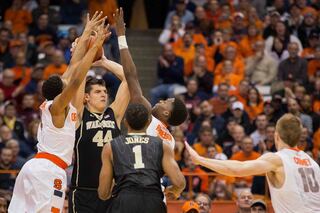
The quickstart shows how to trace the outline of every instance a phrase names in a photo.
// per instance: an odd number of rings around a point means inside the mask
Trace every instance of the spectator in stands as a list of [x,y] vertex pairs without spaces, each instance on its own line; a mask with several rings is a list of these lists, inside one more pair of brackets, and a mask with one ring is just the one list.
[[302,125],[306,127],[308,130],[309,134],[311,134],[313,133],[313,129],[312,120],[310,116],[300,112],[300,107],[296,99],[292,98],[289,98],[287,101],[288,112],[289,112],[297,116],[301,119]]
[[309,47],[309,44],[308,39],[313,32],[319,32],[320,29],[316,26],[316,18],[317,14],[313,14],[312,12],[307,12],[309,13],[305,13],[304,16],[303,23],[299,26],[298,31],[298,37],[302,44],[302,45],[304,48]]
[[199,213],[210,213],[212,210],[211,200],[209,196],[208,195],[203,193],[200,193],[196,196],[195,201],[200,207],[200,209]]
[[26,160],[19,155],[20,151],[19,141],[18,143],[18,141],[14,139],[10,139],[10,140],[6,142],[6,148],[8,148],[12,150],[12,155],[13,155],[12,159],[12,163],[13,167],[18,168],[16,169],[21,169],[22,167],[26,162]]
[[[239,44],[241,55],[246,58],[254,55],[254,44],[258,41],[262,40],[263,39],[260,33],[259,34],[259,30],[255,24],[252,24],[248,26],[248,31],[247,35],[242,38]],[[249,19],[251,18],[249,17],[248,17]]]
[[38,58],[39,58],[38,63],[42,64],[46,66],[50,63],[51,63],[52,57],[54,57],[56,50],[53,42],[51,41],[43,41],[39,47],[39,51]]
[[251,205],[251,213],[266,213],[267,211],[267,206],[265,202],[261,200],[254,200]]
[[1,124],[0,128],[0,132],[1,144],[0,148],[5,147],[5,143],[9,140],[13,138],[13,135],[12,130],[9,129],[9,127],[3,124]]
[[285,46],[284,42],[279,38],[275,37],[273,42],[272,47],[270,50],[266,50],[267,53],[273,58],[277,65],[281,62],[289,57],[289,53],[286,47]]
[[31,154],[37,153],[37,145],[38,141],[37,137],[37,133],[40,122],[40,120],[36,119],[30,122],[27,127],[27,131],[28,135],[26,140],[26,144],[29,150],[31,150]]
[[303,126],[300,139],[297,145],[298,149],[305,151],[307,153],[312,156],[311,152],[309,151],[311,151],[312,143],[311,139],[309,137],[308,130],[305,126],[304,128]]
[[227,121],[226,127],[220,135],[219,133],[219,136],[216,141],[223,149],[225,153],[226,146],[227,147],[232,146],[234,143],[234,139],[233,141],[232,135],[234,131],[234,127],[237,125],[236,120],[232,117],[230,117]]
[[39,112],[35,110],[35,100],[34,95],[29,93],[25,93],[22,98],[22,102],[19,112],[18,116],[23,122],[24,126],[28,126],[28,125],[32,120],[37,119],[40,117],[39,114]]
[[199,131],[199,136],[197,142],[198,143],[193,144],[193,147],[199,155],[206,157],[208,154],[208,149],[210,146],[214,146],[216,150],[217,153],[222,153],[222,149],[219,145],[215,143],[215,139],[211,128],[209,127],[202,127]]
[[191,76],[192,72],[192,66],[191,69],[186,69],[188,68],[188,64],[192,62],[195,56],[195,48],[193,44],[192,35],[189,33],[185,33],[181,40],[183,40],[182,45],[179,45],[178,40],[177,42],[173,44],[173,50],[176,55],[182,58],[183,58],[184,64],[184,76]]
[[0,213],[7,213],[7,205],[8,207],[7,200],[5,198],[1,196],[0,199]]
[[155,87],[151,91],[151,104],[153,105],[157,103],[161,99],[169,98],[174,96],[175,89],[184,85],[183,72],[184,68],[183,59],[175,55],[170,44],[166,44],[163,48],[162,54],[158,60],[157,70],[158,78],[161,84]]
[[[85,6],[83,1],[75,0],[64,0],[60,1],[60,12],[61,20],[62,24],[75,25],[81,22],[81,16],[79,16],[80,13],[81,15],[83,11],[85,7]],[[103,14],[109,16],[113,15],[111,13],[109,13],[111,14]],[[116,8],[111,8],[114,9]]]
[[246,22],[244,13],[240,12],[237,12],[233,14],[232,19],[232,27],[234,35],[234,40],[238,42],[239,42],[243,39],[246,34],[247,36],[247,20]]
[[288,44],[289,58],[283,61],[279,64],[278,71],[278,80],[282,81],[286,81],[290,79],[294,79],[298,82],[304,85],[306,84],[307,80],[307,61],[298,55],[299,49],[298,43],[294,42],[292,42]]
[[250,133],[252,128],[251,125],[250,120],[247,113],[244,111],[244,107],[242,103],[238,101],[237,101],[232,104],[232,108],[231,113],[232,111],[232,116],[235,118],[236,122],[245,128],[247,134],[249,134]]
[[202,101],[200,105],[201,113],[197,120],[196,120],[193,128],[192,133],[196,136],[201,127],[201,123],[205,120],[209,120],[211,122],[211,126],[215,129],[217,133],[220,133],[223,129],[225,125],[225,123],[224,119],[220,116],[214,114],[212,108],[213,108],[209,101],[205,100],[203,101]]
[[191,78],[187,80],[187,86],[186,84],[187,90],[186,92],[182,94],[184,100],[187,108],[189,112],[189,118],[192,124],[193,123],[194,123],[198,116],[200,115],[201,111],[199,106],[201,102],[201,101],[205,99],[206,95],[198,91],[198,83],[196,79],[195,78]]
[[11,69],[5,69],[2,76],[2,82],[0,82],[0,89],[2,89],[4,93],[5,99],[5,100],[9,100],[16,97],[21,94],[23,88],[21,87],[16,86],[14,83],[15,74],[14,73]]
[[308,38],[308,47],[305,47],[302,53],[301,52],[301,57],[302,57],[308,60],[311,60],[315,58],[316,49],[319,45],[319,30],[312,30],[309,35]]
[[317,113],[313,111],[312,106],[312,97],[310,95],[306,94],[305,94],[300,102],[301,108],[303,113],[310,116],[312,118],[313,124],[313,129],[316,130],[319,128],[320,124],[320,115]]
[[217,115],[221,115],[227,111],[228,107],[228,101],[229,97],[228,93],[229,89],[229,85],[226,83],[220,83],[218,86],[217,94],[218,95],[209,100],[212,106],[213,112],[213,113]]
[[270,13],[270,22],[265,28],[263,34],[263,38],[266,39],[271,36],[275,36],[276,34],[276,27],[278,22],[281,21],[281,17],[279,13],[280,12],[274,11]]
[[197,33],[201,33],[204,36],[208,36],[213,32],[214,28],[213,21],[207,18],[206,13],[204,7],[200,6],[197,6],[195,10],[195,18],[193,22],[194,26],[195,26],[195,30]]
[[264,103],[262,98],[257,88],[255,87],[251,87],[248,92],[248,97],[245,105],[244,106],[245,111],[247,112],[251,121],[254,121],[259,114],[262,113],[264,108],[263,107]]
[[10,30],[9,30],[5,28],[0,28],[0,70],[3,66],[3,68],[7,68],[8,66],[6,65],[8,61],[12,60],[11,57],[9,50],[10,36]]
[[15,62],[16,66],[11,69],[14,72],[15,76],[15,83],[24,89],[25,87],[29,82],[31,78],[31,74],[32,70],[28,65],[26,60],[26,56],[24,52],[23,53],[22,51],[18,53],[15,59]]
[[246,80],[241,80],[239,86],[235,89],[237,90],[231,91],[230,90],[229,95],[233,95],[237,97],[237,100],[241,102],[243,104],[245,104],[247,99],[249,88],[250,90],[250,82]]
[[298,29],[299,27],[302,23],[304,18],[301,12],[301,11],[300,7],[296,4],[295,3],[290,6],[290,13],[288,18],[287,21],[288,26],[293,35],[298,36]]
[[50,7],[50,0],[39,0],[39,4],[38,8],[34,9],[32,12],[32,19],[34,23],[44,14],[46,14],[49,19],[48,20],[50,25],[56,27],[59,23],[61,18],[60,17],[58,12],[54,9]]
[[43,64],[36,64],[33,69],[33,72],[31,74],[31,79],[28,84],[27,84],[25,88],[25,92],[28,93],[35,94],[37,90],[37,88],[38,82],[42,80],[43,78],[43,71],[45,67]]
[[199,213],[200,208],[198,204],[193,201],[187,201],[183,204],[182,209],[182,213]]
[[[226,83],[226,84],[230,85],[231,88],[236,88],[239,84],[241,81],[242,77],[236,74],[234,73],[236,73],[233,66],[232,61],[228,60],[223,60],[225,61],[221,62],[223,64],[221,72],[221,74],[215,76],[214,81],[214,85],[218,85],[222,83]],[[214,87],[214,91],[216,90],[215,88],[216,86]]]
[[266,137],[264,141],[265,146],[266,150],[261,150],[260,148],[260,154],[264,154],[266,152],[276,152],[275,142],[274,139],[275,125],[270,123],[269,123],[266,128]]
[[[185,193],[183,194],[187,194],[190,190],[192,192],[191,194],[202,192],[207,193],[208,191],[208,184],[209,184],[208,180],[208,176],[206,172],[200,168],[200,166],[194,164],[191,159],[189,155],[185,155],[185,159],[184,160],[186,167],[182,169],[182,172],[186,173],[190,172],[195,174],[198,176],[192,176],[191,180],[187,175],[186,178],[186,187],[184,190]],[[191,190],[189,189],[190,183],[189,181],[192,181],[192,185],[191,183],[192,188]]]
[[[13,163],[12,165],[13,156],[13,152],[11,149],[7,148],[2,148],[0,156],[0,170],[15,170],[19,168],[14,167]],[[0,174],[0,188],[6,190],[10,190],[12,191],[13,189],[16,175],[12,174]]]
[[[254,148],[253,144],[253,140],[249,137],[244,137],[241,144],[241,150],[232,155],[230,159],[232,160],[245,161],[250,160],[254,160],[261,156],[260,155],[260,154],[254,151],[253,148]],[[243,188],[251,187],[253,178],[253,176],[249,176],[241,178],[236,178],[236,187]]]
[[[38,22],[37,23],[34,27],[30,29],[29,35],[30,37],[29,39],[33,41],[33,43],[37,44],[38,45],[46,41],[53,41],[55,44],[57,41],[57,37],[56,32],[52,27],[52,25],[49,25],[49,17],[48,15],[43,13],[36,19],[34,20]],[[43,0],[45,1],[47,0]]]
[[12,30],[13,34],[23,33],[27,32],[28,28],[28,25],[32,23],[32,17],[30,12],[24,9],[22,3],[23,3],[22,0],[13,0],[11,7],[7,10],[6,9],[4,20],[7,21],[11,21],[12,23]]
[[44,70],[43,77],[44,80],[48,79],[51,75],[56,74],[61,75],[66,71],[67,67],[67,66],[65,63],[64,56],[61,50],[56,50],[52,58],[52,63],[47,66]]
[[235,153],[239,151],[241,148],[241,144],[245,136],[246,136],[243,126],[237,124],[233,127],[233,131],[231,133],[232,139],[233,140],[229,142],[231,143],[225,143],[223,146],[223,151],[227,156],[229,158]]
[[315,81],[316,75],[318,75],[320,68],[320,46],[315,47],[314,58],[308,62],[308,79],[310,83],[313,83]]
[[[210,184],[209,189],[209,193],[210,197],[214,200],[221,200],[225,201],[228,200],[232,200],[232,190],[233,186],[232,184],[227,182],[225,177],[218,175]],[[234,179],[235,178],[229,177],[226,178]]]
[[252,193],[248,190],[244,190],[242,191],[241,191],[236,202],[237,206],[237,213],[251,213],[251,206],[253,201],[253,197]]
[[276,25],[276,34],[273,36],[269,36],[266,41],[265,43],[266,45],[266,50],[270,52],[271,49],[275,38],[279,38],[280,40],[284,42],[284,47],[286,48],[290,46],[289,43],[296,43],[297,47],[296,51],[297,51],[296,55],[302,52],[303,48],[299,39],[295,36],[290,34],[289,30],[286,26],[284,22],[279,21]]
[[24,133],[24,129],[23,124],[17,117],[17,113],[16,106],[13,102],[9,102],[5,107],[4,116],[3,115],[4,124],[9,127],[9,129],[13,131],[13,132],[19,140],[24,140],[25,138]]
[[194,20],[194,16],[193,13],[186,9],[186,5],[187,1],[185,0],[178,0],[176,6],[175,10],[169,12],[166,18],[165,24],[165,28],[170,28],[170,24],[172,17],[172,16],[177,15],[181,18],[181,23],[185,25],[189,22]]
[[207,70],[206,61],[206,60],[205,56],[201,55],[200,55],[195,58],[195,62],[193,66],[193,73],[198,82],[198,89],[208,95],[212,94],[213,78],[213,74]]
[[265,114],[259,114],[256,119],[255,122],[257,129],[249,136],[252,138],[254,147],[255,147],[265,140],[266,136],[266,128],[268,124],[268,122],[267,118]]
[[248,76],[250,80],[250,82],[256,85],[271,85],[271,84],[275,79],[277,75],[277,65],[275,61],[264,51],[265,48],[264,41],[258,41],[253,44],[253,48],[254,54],[246,60],[246,69],[245,67],[246,76]]
[[168,43],[172,43],[176,42],[179,38],[183,37],[184,33],[185,33],[184,28],[184,27],[181,22],[180,18],[178,15],[174,15],[173,17],[172,15],[170,26],[169,28],[164,28],[159,37],[159,43],[163,45],[167,44]]

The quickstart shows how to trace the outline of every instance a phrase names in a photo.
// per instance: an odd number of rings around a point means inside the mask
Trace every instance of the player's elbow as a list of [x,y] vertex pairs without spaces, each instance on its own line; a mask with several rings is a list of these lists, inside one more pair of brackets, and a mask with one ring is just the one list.
[[182,174],[178,176],[180,177],[178,178],[177,178],[174,184],[175,186],[182,190],[186,187],[186,181],[183,175]]
[[101,200],[106,200],[110,198],[111,196],[110,190],[102,190],[100,187],[98,190],[98,195]]

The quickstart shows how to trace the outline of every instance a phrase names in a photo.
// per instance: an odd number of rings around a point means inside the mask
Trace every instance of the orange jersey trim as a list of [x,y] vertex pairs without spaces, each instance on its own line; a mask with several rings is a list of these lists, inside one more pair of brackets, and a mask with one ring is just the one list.
[[58,166],[64,170],[68,167],[67,163],[66,163],[60,158],[55,155],[49,153],[41,152],[39,153],[37,153],[34,158],[39,158],[46,159],[50,161]]

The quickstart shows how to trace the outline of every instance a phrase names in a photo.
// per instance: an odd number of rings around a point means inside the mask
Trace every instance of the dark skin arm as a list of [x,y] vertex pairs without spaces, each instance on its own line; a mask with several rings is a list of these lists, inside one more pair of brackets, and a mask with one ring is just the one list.
[[112,154],[112,150],[111,145],[112,144],[108,143],[104,146],[102,153],[102,167],[100,172],[99,181],[98,194],[100,199],[105,200],[109,199],[111,197],[113,178],[113,171]]
[[[130,94],[130,102],[133,103],[140,103],[144,105],[148,110],[150,113],[151,111],[151,105],[147,99],[143,96],[140,83],[138,79],[138,75],[135,64],[134,63],[131,56],[130,51],[126,48],[120,50],[121,62],[121,63],[123,67],[125,78],[126,78]],[[118,36],[124,36],[125,34],[125,25],[123,17],[123,11],[121,7],[119,10],[118,8],[116,12],[114,15],[115,20],[116,30]]]

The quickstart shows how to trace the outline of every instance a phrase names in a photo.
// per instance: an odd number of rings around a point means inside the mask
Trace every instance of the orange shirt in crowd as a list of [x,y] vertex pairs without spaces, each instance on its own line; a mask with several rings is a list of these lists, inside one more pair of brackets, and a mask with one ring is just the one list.
[[[207,56],[206,55],[206,60],[207,64],[206,68],[208,72],[209,71],[211,73],[215,72],[214,71],[215,65],[215,61],[211,58]],[[189,62],[186,66],[186,67],[184,68],[188,70],[188,74],[190,69],[191,71],[190,76],[192,73],[193,68],[195,57],[194,60],[190,61]]]
[[319,157],[320,145],[320,128],[318,128],[318,130],[314,133],[313,140],[313,148],[312,152],[313,156],[314,159],[318,159],[320,156]]
[[[258,152],[252,151],[249,156],[246,156],[243,151],[240,151],[236,153],[231,156],[230,160],[246,161],[250,160],[254,160],[260,157],[260,154]],[[253,176],[248,176],[246,177],[236,178],[237,181],[235,182],[241,182],[239,181],[244,180],[250,185],[252,184]]]
[[[242,79],[240,79],[241,81],[244,77],[245,71],[244,72],[245,68],[245,65],[242,58],[236,57],[236,58],[233,62],[233,69],[235,72],[233,73],[237,75]],[[215,72],[214,72],[216,76],[218,75],[222,75],[223,71],[222,73],[223,66],[223,62],[219,63],[216,67]]]
[[[197,143],[193,145],[193,147],[198,154],[202,156],[206,157],[208,153],[208,148],[204,146],[200,143]],[[218,153],[222,153],[223,150],[222,150],[221,146],[217,145],[219,144],[214,144],[215,148]]]
[[219,97],[214,97],[209,100],[209,101],[212,106],[212,110],[215,115],[220,115],[227,111],[228,107],[228,102],[226,101],[221,100]]
[[56,74],[61,75],[66,71],[67,67],[67,65],[65,64],[63,64],[59,67],[54,66],[56,65],[50,64],[45,68],[43,75],[43,79],[45,80],[48,79],[51,75]]
[[239,48],[242,56],[245,58],[249,57],[250,56],[254,55],[253,45],[258,41],[263,40],[262,36],[260,35],[259,35],[255,37],[244,36],[243,40],[242,38],[239,44]]
[[229,92],[229,96],[236,96],[238,101],[240,101],[244,106],[246,103],[246,97],[241,96],[239,90],[239,88],[235,89],[237,90],[230,90]]
[[309,77],[314,76],[317,70],[320,70],[320,60],[314,59],[308,62],[308,75]]
[[183,47],[177,47],[173,46],[173,50],[176,55],[182,57],[184,61],[184,75],[186,76],[190,76],[192,73],[192,67],[190,67],[190,62],[191,64],[194,59],[195,55],[195,48],[192,44],[188,49],[186,49]]
[[10,9],[6,10],[4,18],[5,21],[11,21],[12,23],[12,32],[15,34],[19,33],[23,33],[27,32],[28,28],[28,25],[32,23],[32,16],[30,12],[26,10],[22,9],[16,10],[9,8]]
[[313,56],[314,56],[314,55],[316,51],[314,48],[309,48],[311,47],[307,48],[304,48],[301,54],[301,57],[308,59],[308,57]]
[[[189,172],[197,174],[197,175],[201,180],[201,184],[200,188],[201,192],[207,193],[208,192],[209,180],[208,174],[198,166],[196,166],[196,168],[192,171],[188,168],[184,168],[183,167],[182,172],[186,172],[187,174]],[[188,176],[185,177],[188,178]]]
[[313,111],[317,113],[320,112],[320,100],[315,100],[313,103]]
[[12,70],[14,72],[15,76],[15,80],[17,80],[21,79],[20,85],[21,84],[25,86],[28,84],[31,79],[31,75],[32,71],[31,68],[25,67],[15,66],[17,67],[13,67]]
[[247,112],[251,121],[255,120],[255,119],[259,114],[263,112],[264,108],[264,104],[262,100],[260,103],[260,104],[254,106],[246,104],[244,106],[245,111]]
[[242,79],[241,77],[236,74],[232,73],[228,73],[226,74],[216,75],[214,79],[214,85],[219,85],[221,83],[227,83],[232,86],[237,87]]
[[114,0],[91,0],[89,1],[88,2],[88,9],[91,16],[97,11],[103,11],[103,15],[108,17],[108,22],[112,24],[113,22],[114,24],[113,12],[114,14],[116,10],[118,6],[117,7],[117,2]]

